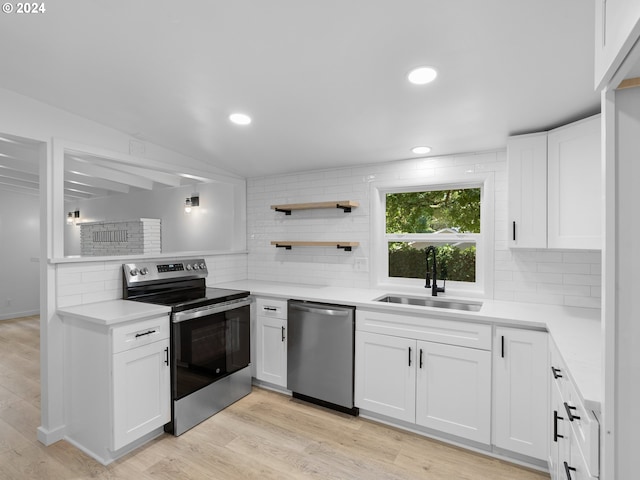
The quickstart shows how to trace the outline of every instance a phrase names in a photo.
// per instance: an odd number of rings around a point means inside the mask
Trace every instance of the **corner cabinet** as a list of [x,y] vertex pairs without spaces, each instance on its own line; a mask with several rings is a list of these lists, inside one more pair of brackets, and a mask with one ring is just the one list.
[[600,114],[547,132],[510,137],[507,146],[508,168],[508,243],[510,248],[540,248],[601,249],[602,164],[601,159]]
[[355,405],[360,409],[483,444],[490,445],[491,383],[491,326],[415,316],[409,316],[358,309],[356,315]]
[[152,438],[163,433],[163,426],[171,420],[169,320],[168,314],[118,324],[111,326],[98,324],[61,314],[65,323],[65,374],[66,410],[66,439],[102,463],[107,464]]
[[548,396],[547,367],[547,332],[535,331],[505,327],[495,327],[493,358],[494,390],[494,433],[493,444],[497,447],[544,461],[547,461],[547,400]]
[[257,308],[256,367],[256,379],[279,387],[286,388],[287,382],[287,341],[288,337],[287,324],[287,301],[265,298],[257,298],[256,302]]

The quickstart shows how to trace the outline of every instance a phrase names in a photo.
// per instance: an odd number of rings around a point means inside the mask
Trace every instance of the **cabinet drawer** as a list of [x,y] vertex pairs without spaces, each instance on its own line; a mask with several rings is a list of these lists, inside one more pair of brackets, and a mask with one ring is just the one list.
[[169,314],[154,318],[131,323],[121,326],[114,327],[112,330],[112,353],[117,353],[165,339],[169,339]]
[[487,350],[491,350],[492,340],[492,325],[436,318],[428,316],[407,315],[356,309],[356,329],[362,331],[410,338],[446,344]]
[[263,298],[257,298],[256,302],[257,308],[257,315],[259,316],[277,318],[283,319],[287,319],[287,300],[282,300]]
[[599,424],[593,413],[585,408],[573,384],[569,381],[566,386],[568,391],[563,400],[564,413],[570,424],[573,432],[573,436],[584,458],[588,471],[591,476],[599,476]]

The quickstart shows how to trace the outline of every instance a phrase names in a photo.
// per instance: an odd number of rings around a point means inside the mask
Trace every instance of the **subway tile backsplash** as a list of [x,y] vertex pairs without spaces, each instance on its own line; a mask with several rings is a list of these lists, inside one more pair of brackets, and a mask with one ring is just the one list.
[[[494,299],[600,308],[601,256],[599,251],[539,250],[509,250],[507,243],[507,200],[506,151],[412,160],[249,179],[247,183],[249,274],[250,279],[321,285],[367,288],[371,286],[369,275],[371,257],[370,244],[369,182],[373,181],[411,179],[437,179],[455,172],[494,172],[495,195],[494,199],[495,243],[493,271],[494,275]],[[347,215],[340,210],[320,210],[298,211],[289,216],[272,211],[269,205],[346,199],[360,201],[360,206]],[[330,248],[303,247],[286,251],[270,246],[271,240],[330,240],[359,241],[361,245],[349,253]]]

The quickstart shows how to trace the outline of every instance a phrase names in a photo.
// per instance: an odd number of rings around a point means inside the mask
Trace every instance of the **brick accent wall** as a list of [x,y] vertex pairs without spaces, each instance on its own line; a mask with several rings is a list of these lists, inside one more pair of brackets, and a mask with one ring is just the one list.
[[102,256],[148,254],[161,254],[161,219],[142,218],[133,220],[90,222],[80,224],[81,232],[81,256]]

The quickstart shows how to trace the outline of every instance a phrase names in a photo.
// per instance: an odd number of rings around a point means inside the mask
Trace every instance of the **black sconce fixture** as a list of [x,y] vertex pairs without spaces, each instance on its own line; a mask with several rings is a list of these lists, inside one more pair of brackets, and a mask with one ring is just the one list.
[[66,220],[66,222],[69,226],[75,222],[77,224],[80,217],[80,211],[78,210],[73,211],[75,212],[68,212]]
[[185,201],[184,209],[186,214],[190,214],[192,210],[192,207],[198,207],[199,205],[199,196],[197,193],[193,193],[191,197],[187,197]]

